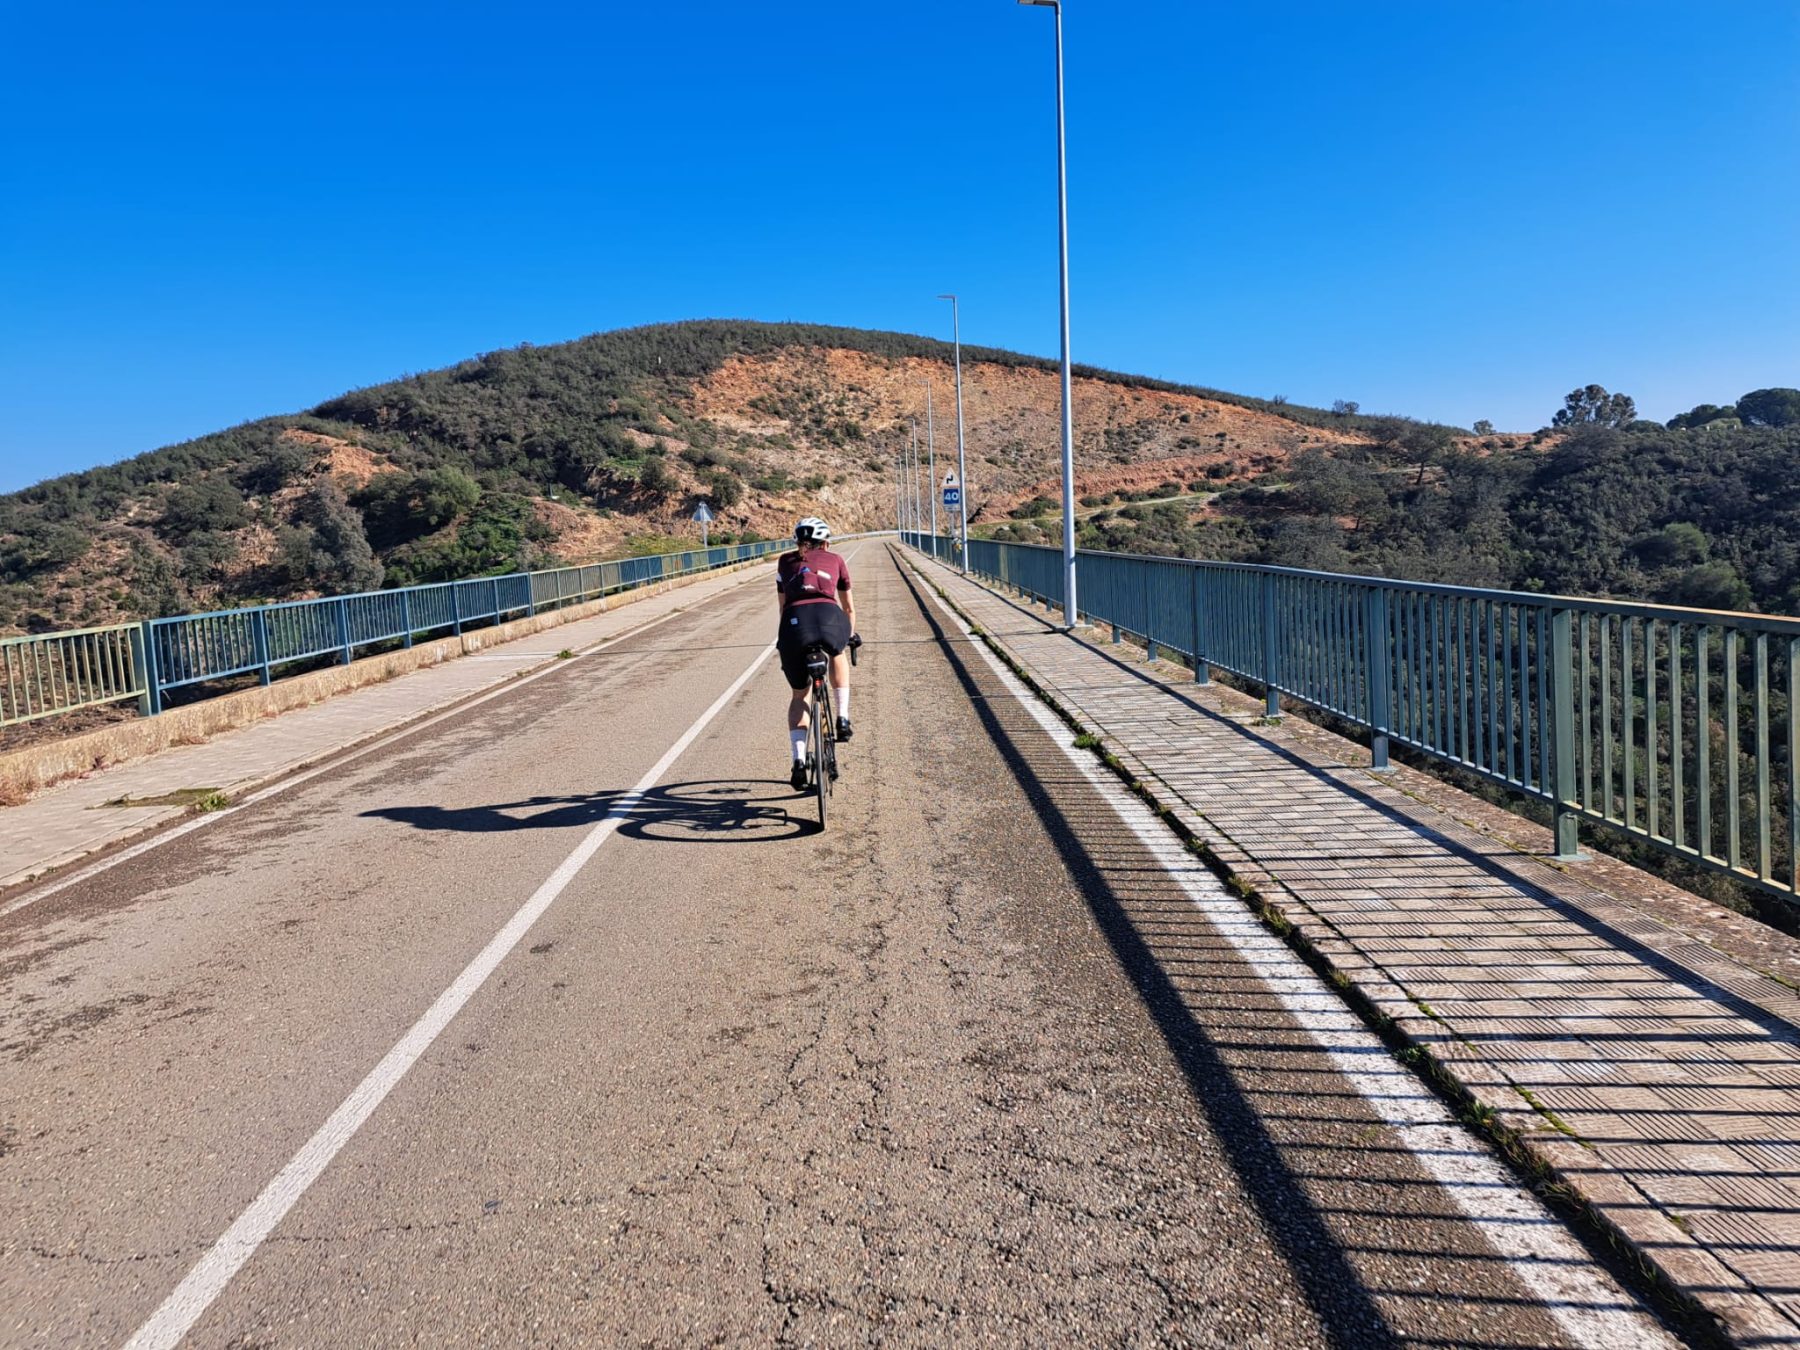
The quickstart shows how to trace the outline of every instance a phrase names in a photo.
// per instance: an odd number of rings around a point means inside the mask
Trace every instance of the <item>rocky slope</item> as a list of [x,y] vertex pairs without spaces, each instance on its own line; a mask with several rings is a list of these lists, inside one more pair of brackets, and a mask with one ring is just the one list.
[[[609,333],[554,347],[508,349],[444,370],[348,394],[294,417],[275,417],[0,498],[0,632],[99,623],[151,614],[677,547],[696,533],[688,518],[702,496],[714,504],[716,540],[782,535],[800,513],[822,513],[844,532],[893,524],[896,463],[915,422],[924,453],[927,383],[932,391],[940,475],[955,457],[954,383],[948,345],[905,335],[795,326],[704,322]],[[1358,420],[1089,369],[1075,379],[1078,489],[1085,496],[1195,480],[1230,482],[1281,467],[1298,452],[1357,440]],[[964,383],[969,496],[974,519],[992,522],[1056,488],[1059,386],[1053,362],[965,346]]]

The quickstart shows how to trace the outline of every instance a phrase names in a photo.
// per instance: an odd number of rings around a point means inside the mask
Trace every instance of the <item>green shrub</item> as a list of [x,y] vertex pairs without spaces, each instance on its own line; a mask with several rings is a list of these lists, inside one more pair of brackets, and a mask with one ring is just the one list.
[[756,491],[767,494],[778,494],[790,491],[795,487],[795,480],[784,466],[763,473],[751,480],[750,485]]
[[208,477],[198,481],[177,485],[165,499],[159,527],[164,536],[179,539],[198,532],[234,530],[250,523],[251,516],[238,489],[227,478]]
[[483,493],[479,484],[463,470],[447,466],[413,474],[393,473],[377,475],[350,500],[362,513],[365,530],[376,547],[387,549],[437,531],[476,507]]
[[718,469],[707,475],[705,481],[712,502],[717,509],[729,509],[737,505],[743,495],[743,482],[736,474],[726,469]]
[[1669,603],[1690,607],[1717,610],[1740,611],[1748,608],[1752,600],[1749,586],[1730,563],[1718,559],[1689,568],[1664,589],[1664,597]]

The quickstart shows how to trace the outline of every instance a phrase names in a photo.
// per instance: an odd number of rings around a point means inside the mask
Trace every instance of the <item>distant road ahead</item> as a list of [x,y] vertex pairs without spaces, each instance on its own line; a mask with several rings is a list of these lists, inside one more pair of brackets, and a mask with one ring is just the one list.
[[[786,786],[782,680],[769,659],[705,722],[770,641],[774,605],[760,586],[725,596],[0,920],[0,1344],[107,1346],[176,1336],[202,1346],[960,1342],[1245,1345],[1658,1345],[1662,1334],[1580,1253],[1553,1258],[1577,1308],[1553,1311],[1350,1084],[1169,876],[1168,864],[966,641],[949,642],[882,546],[863,544],[854,564],[866,650],[829,833]],[[638,798],[626,794],[675,749],[673,761]]]

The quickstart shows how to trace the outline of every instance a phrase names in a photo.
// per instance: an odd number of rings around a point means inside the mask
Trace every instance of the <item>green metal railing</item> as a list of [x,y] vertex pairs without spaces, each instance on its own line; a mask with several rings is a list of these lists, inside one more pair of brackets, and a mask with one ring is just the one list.
[[392,642],[411,647],[415,637],[440,632],[460,633],[469,625],[498,622],[784,551],[792,541],[776,540],[606,561],[587,565],[164,618],[110,627],[0,639],[0,727],[106,704],[135,700],[144,716],[161,712],[165,691],[253,674],[267,686],[280,666],[331,657],[348,664],[358,649]]
[[[1415,583],[1301,570],[1081,551],[1077,601],[1085,618],[1184,657],[1202,682],[1214,667],[1261,685],[1271,714],[1283,695],[1363,726],[1370,736],[1373,766],[1385,770],[1393,741],[1547,804],[1553,812],[1558,856],[1574,857],[1579,823],[1589,821],[1793,900],[1800,890],[1800,619]],[[1053,548],[975,540],[969,545],[969,570],[1055,608],[1062,607],[1061,554]],[[955,539],[908,534],[906,541],[942,559],[955,560]]]
[[146,688],[141,629],[134,623],[40,635],[0,639],[0,727],[119,701],[141,698]]

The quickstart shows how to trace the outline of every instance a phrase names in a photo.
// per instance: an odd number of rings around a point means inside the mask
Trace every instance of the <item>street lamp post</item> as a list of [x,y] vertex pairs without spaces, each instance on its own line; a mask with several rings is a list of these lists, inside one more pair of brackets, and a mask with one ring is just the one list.
[[913,527],[912,518],[912,493],[910,483],[911,462],[906,443],[902,442],[899,454],[901,491],[902,497],[903,532],[910,533]]
[[932,404],[932,391],[930,382],[928,378],[923,382],[927,394],[928,454],[926,482],[930,499],[929,504],[934,557],[936,553],[936,539],[938,532],[938,490],[935,471],[934,416]]
[[911,451],[908,461],[908,490],[912,508],[912,530],[915,535],[921,532],[922,525],[921,506],[919,495],[916,418],[909,417],[909,427]]
[[1064,595],[1064,615],[1067,626],[1073,628],[1077,622],[1073,456],[1072,433],[1072,390],[1070,344],[1065,121],[1064,115],[1062,13],[1060,0],[1019,0],[1019,4],[1053,9],[1055,20],[1061,324],[1061,422]]
[[926,528],[927,519],[926,515],[924,475],[925,471],[924,458],[918,454],[915,418],[913,451],[914,455],[914,477],[913,481],[916,509],[916,529],[922,537]]
[[968,568],[968,481],[966,472],[960,344],[959,303],[954,293],[937,296],[941,300],[950,300],[953,310],[953,345],[955,368],[956,417],[960,518],[960,570],[966,575]]

